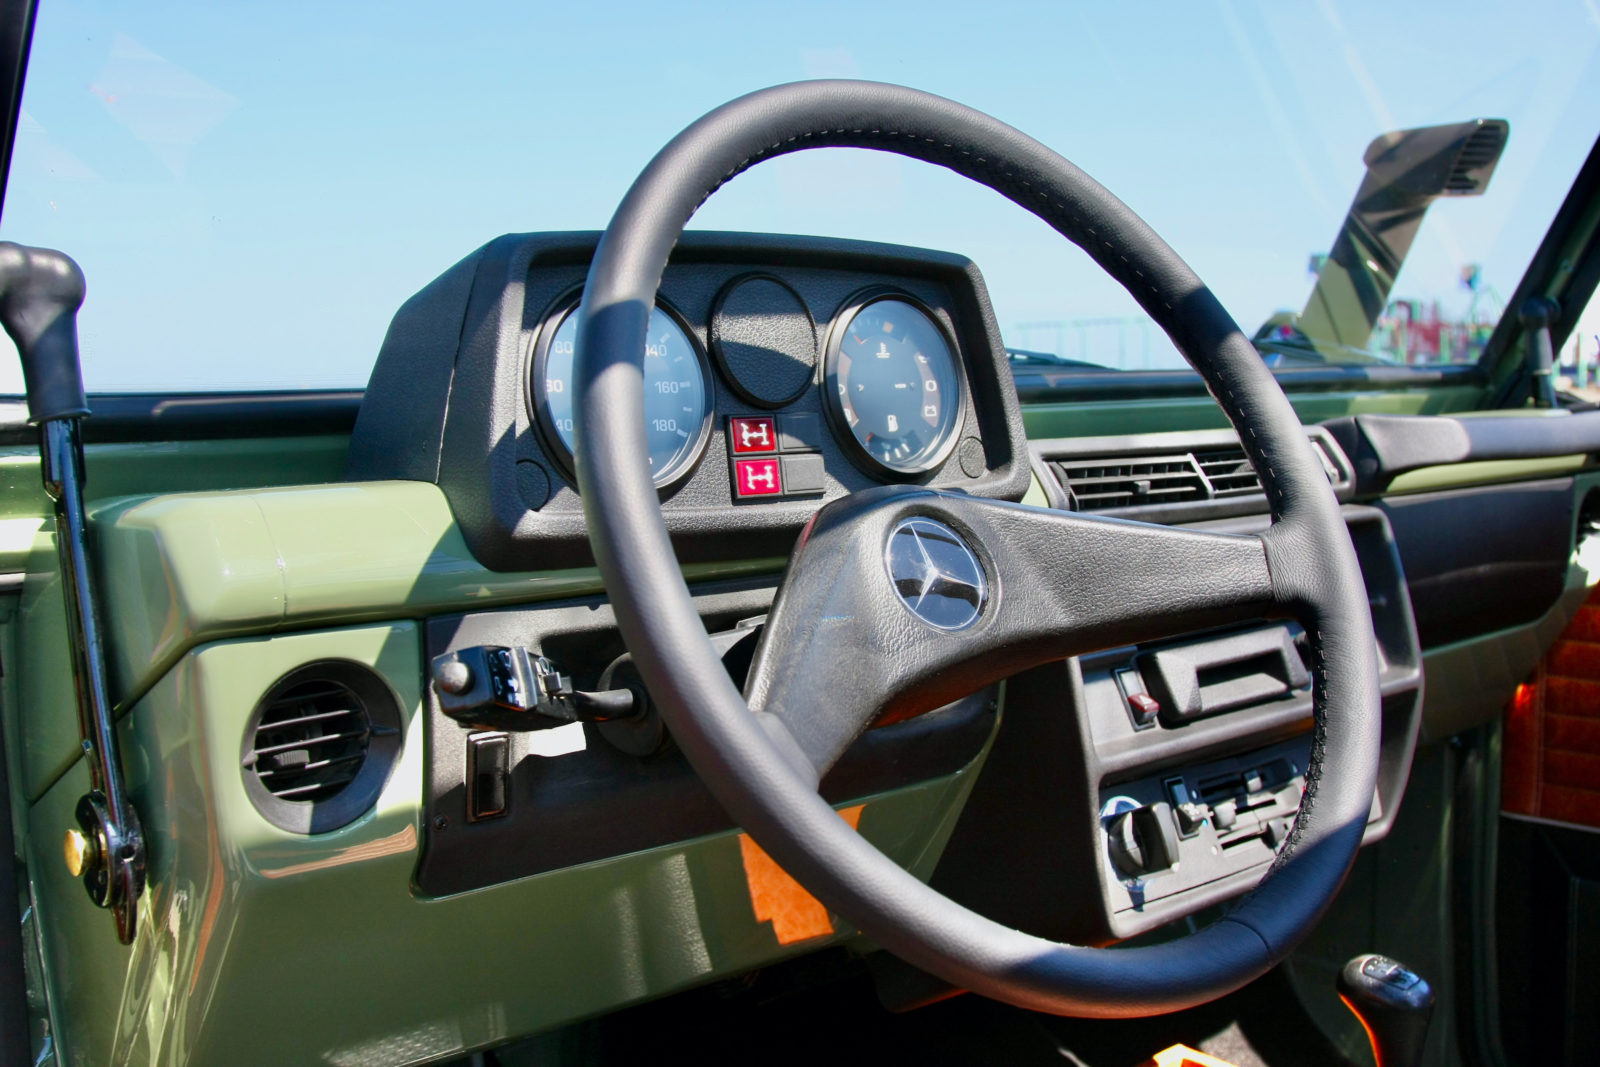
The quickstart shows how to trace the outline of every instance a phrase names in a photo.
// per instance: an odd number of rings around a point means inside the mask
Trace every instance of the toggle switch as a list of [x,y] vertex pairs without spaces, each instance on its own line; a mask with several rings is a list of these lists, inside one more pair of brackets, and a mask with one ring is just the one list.
[[467,763],[466,776],[468,821],[473,822],[505,815],[509,809],[510,789],[510,739],[506,733],[474,733],[467,738]]

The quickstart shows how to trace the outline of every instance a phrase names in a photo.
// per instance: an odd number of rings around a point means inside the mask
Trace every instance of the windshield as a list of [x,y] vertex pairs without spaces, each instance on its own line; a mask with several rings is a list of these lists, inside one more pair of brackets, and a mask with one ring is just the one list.
[[[1524,6],[1251,3],[1243,0],[1166,7],[984,4],[572,5],[47,3],[39,13],[0,237],[67,250],[86,270],[90,293],[80,319],[87,385],[98,391],[362,386],[392,315],[408,295],[483,242],[503,232],[601,228],[637,171],[676,130],[727,98],[779,81],[838,76],[892,81],[939,93],[998,116],[1062,152],[1131,205],[1194,266],[1274,364],[1475,359],[1600,129],[1600,13],[1592,2],[1563,5],[1531,18]],[[710,200],[693,222],[703,228],[825,234],[932,247],[970,255],[985,273],[999,322],[1018,359],[1136,370],[1181,367],[1181,357],[1120,288],[1051,230],[993,194],[939,169],[884,154],[830,149],[763,163]],[[1367,319],[1311,314],[1341,239],[1371,223],[1351,214],[1372,174],[1369,147],[1385,133],[1482,119],[1509,124],[1483,189],[1426,197],[1400,263],[1377,263],[1370,245],[1351,243],[1384,283],[1336,278]],[[15,359],[0,359],[0,388],[20,389]]]

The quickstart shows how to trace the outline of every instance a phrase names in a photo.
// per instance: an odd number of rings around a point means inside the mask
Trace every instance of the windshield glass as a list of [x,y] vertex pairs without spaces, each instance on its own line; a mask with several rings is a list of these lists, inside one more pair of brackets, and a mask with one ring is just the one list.
[[[89,388],[149,390],[362,386],[397,305],[452,263],[500,232],[601,228],[638,169],[681,127],[723,100],[778,81],[839,75],[897,82],[948,96],[1004,119],[1063,153],[1130,204],[1194,266],[1274,364],[1475,359],[1600,129],[1600,13],[1592,2],[1563,5],[1529,18],[1526,7],[1450,3],[1280,5],[1242,0],[1172,7],[972,4],[572,5],[62,3],[41,4],[0,237],[64,249],[84,266],[90,292],[80,320]],[[932,247],[970,255],[985,273],[1000,325],[1019,362],[1074,362],[1133,371],[1182,366],[1181,357],[1122,290],[1058,235],[999,197],[937,168],[874,152],[832,150],[782,158],[743,175],[705,205],[693,224],[704,228],[825,234]],[[1445,133],[1383,142],[1370,169],[1380,134],[1503,119],[1501,144],[1455,145]],[[15,359],[0,359],[0,388],[20,388]],[[1390,179],[1421,182],[1396,209]]]

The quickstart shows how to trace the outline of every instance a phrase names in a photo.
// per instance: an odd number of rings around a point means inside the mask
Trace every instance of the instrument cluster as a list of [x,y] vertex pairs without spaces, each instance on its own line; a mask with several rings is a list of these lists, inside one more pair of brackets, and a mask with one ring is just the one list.
[[[751,273],[730,281],[716,297],[705,331],[709,346],[665,295],[658,295],[645,344],[643,375],[646,438],[656,486],[666,491],[688,477],[703,459],[721,413],[734,500],[819,495],[825,490],[822,433],[828,432],[858,469],[879,481],[921,480],[939,471],[955,450],[963,427],[967,388],[957,343],[933,310],[908,291],[877,285],[850,294],[823,325],[821,361],[817,361],[817,325],[805,300],[779,277]],[[574,378],[581,293],[567,292],[545,312],[531,338],[526,395],[529,412],[550,458],[573,482]],[[713,373],[720,375],[739,404],[736,413],[719,411]],[[804,402],[813,389],[821,391],[821,404]]]

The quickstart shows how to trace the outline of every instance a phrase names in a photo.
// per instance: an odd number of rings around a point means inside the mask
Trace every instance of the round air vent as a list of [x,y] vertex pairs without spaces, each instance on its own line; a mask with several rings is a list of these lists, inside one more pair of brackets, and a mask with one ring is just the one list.
[[278,679],[262,697],[251,716],[242,744],[243,776],[247,794],[260,813],[278,828],[299,833],[322,833],[347,825],[372,807],[388,779],[399,754],[402,726],[398,702],[385,682],[370,669],[352,661],[330,660],[307,664]]

